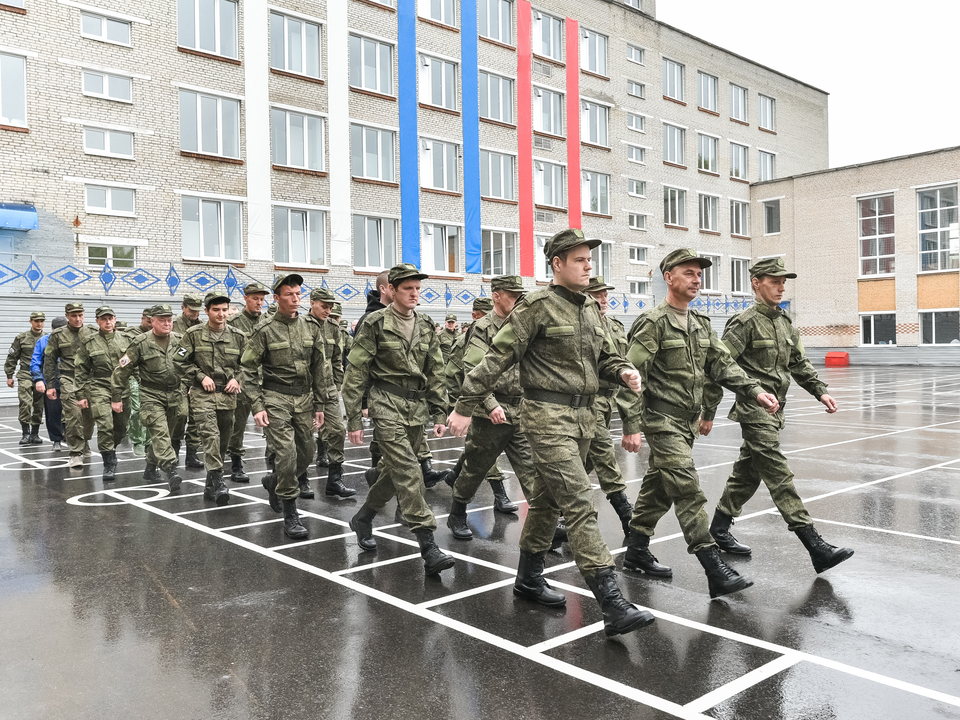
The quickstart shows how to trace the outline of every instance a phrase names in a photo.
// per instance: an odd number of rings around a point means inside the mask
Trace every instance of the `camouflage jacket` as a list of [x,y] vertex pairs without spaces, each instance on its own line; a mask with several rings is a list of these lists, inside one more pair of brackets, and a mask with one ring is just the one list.
[[339,326],[326,320],[320,320],[308,313],[305,317],[308,322],[315,325],[324,345],[333,384],[334,393],[327,393],[324,412],[339,411],[339,392],[342,386],[344,373],[342,358],[343,349],[340,343],[340,335]]
[[57,362],[59,359],[59,370],[61,378],[73,378],[75,373],[75,358],[80,346],[81,338],[99,332],[88,326],[74,328],[68,324],[54,330],[51,334],[44,352],[43,372],[45,383],[49,386],[53,386],[57,380]]
[[251,335],[256,327],[262,320],[264,316],[262,313],[255,316],[249,314],[245,308],[241,312],[237,313],[227,320],[227,324],[244,332],[247,337]]
[[[503,409],[508,424],[520,425],[520,410],[522,391],[520,380],[520,365],[515,363],[498,378],[493,390],[475,410],[473,416],[488,418],[491,412],[499,406]],[[492,311],[475,323],[471,329],[462,362],[462,373],[469,373],[480,363],[492,345],[497,334],[507,320]]]
[[467,335],[464,333],[458,337],[451,350],[444,369],[445,379],[445,385],[447,392],[449,407],[452,408],[455,404],[460,395],[461,388],[465,374],[464,369],[463,360]]
[[[235,410],[237,394],[224,392],[229,380],[235,380],[242,385],[240,362],[245,345],[246,335],[240,330],[226,325],[219,339],[213,337],[207,321],[189,329],[181,338],[175,357],[177,368],[191,394],[191,402],[197,402],[201,405],[219,410]],[[215,391],[211,393],[203,389],[202,382],[208,376],[215,383]]]
[[33,351],[37,342],[45,333],[35,334],[32,329],[18,334],[14,339],[8,352],[4,367],[7,379],[12,379],[16,373],[21,380],[31,381],[30,367]]
[[135,371],[139,371],[140,390],[181,394],[185,391],[178,372],[175,357],[180,344],[180,334],[171,333],[165,350],[158,342],[152,331],[133,339],[125,351],[112,375],[111,386],[112,402],[119,402],[127,389],[129,378]]
[[172,329],[174,333],[181,335],[192,327],[195,327],[201,324],[201,320],[199,318],[195,320],[189,320],[182,314],[175,318]]
[[439,340],[441,352],[443,357],[444,363],[448,362],[453,348],[460,336],[460,334],[455,331],[452,332],[445,328],[443,328],[439,335]]
[[[112,376],[129,343],[129,339],[119,332],[107,334],[97,332],[89,334],[82,338],[80,348],[75,359],[75,377],[76,391],[80,396],[92,401],[94,393],[110,394]],[[122,396],[127,397],[129,393],[126,388]]]

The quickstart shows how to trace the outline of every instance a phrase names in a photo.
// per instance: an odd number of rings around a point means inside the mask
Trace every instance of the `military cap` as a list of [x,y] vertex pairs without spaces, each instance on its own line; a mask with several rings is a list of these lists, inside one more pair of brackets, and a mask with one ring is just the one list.
[[258,282],[253,282],[248,284],[243,288],[243,292],[244,296],[248,296],[254,294],[261,293],[265,294],[269,292],[268,288],[262,284]]
[[588,293],[594,293],[606,290],[608,291],[617,289],[613,286],[606,284],[603,276],[595,276],[590,279],[590,283],[584,291]]
[[67,319],[62,316],[56,316],[52,321],[52,328],[55,329],[65,326],[67,323]]
[[761,259],[749,268],[751,278],[765,276],[783,277],[792,279],[797,277],[796,273],[787,272],[782,257]]
[[100,317],[107,316],[107,315],[116,317],[116,314],[110,306],[104,305],[97,308],[95,312],[95,316],[98,320]]
[[203,301],[201,297],[197,295],[188,294],[183,297],[183,306],[187,307],[191,309],[198,310],[203,307]]
[[84,309],[83,304],[79,302],[68,302],[65,306],[65,313],[69,314],[69,313],[81,311],[81,313]]
[[334,302],[333,307],[330,312],[330,316],[335,317],[342,317],[342,305],[338,302]]
[[670,253],[660,262],[660,272],[664,273],[671,270],[681,264],[692,261],[697,261],[702,269],[712,266],[712,261],[707,258],[698,256],[693,249],[681,248]]
[[310,297],[310,301],[318,301],[334,303],[335,301],[335,295],[329,288],[321,287],[316,287],[311,290]]
[[115,325],[115,328],[119,330],[125,329],[128,327],[128,323],[124,321],[120,321],[118,320]]
[[402,280],[413,279],[422,280],[428,278],[429,275],[421,272],[415,265],[408,263],[402,263],[391,268],[388,274],[388,283],[396,287]]
[[230,303],[230,298],[225,292],[211,291],[204,297],[203,305],[205,309],[209,309],[211,305],[225,302]]
[[456,315],[451,313],[452,314],[447,314],[445,318],[445,321],[449,322],[450,321],[457,321],[458,319]]
[[544,252],[547,259],[551,259],[563,252],[572,248],[585,244],[591,249],[595,248],[601,244],[601,239],[586,239],[582,231],[577,228],[571,228],[562,231],[556,234],[545,243]]
[[151,309],[151,317],[157,318],[158,317],[171,317],[175,314],[172,308],[169,304],[156,304]]
[[289,274],[282,274],[277,276],[274,281],[272,287],[274,294],[278,293],[279,289],[283,286],[293,286],[295,285],[302,286],[303,282],[303,277],[296,273],[291,273]]
[[524,292],[521,276],[511,275],[504,275],[492,278],[491,283],[491,291]]
[[479,297],[474,299],[472,309],[479,312],[490,313],[493,309],[493,300],[488,297]]
[[35,311],[36,312],[31,312],[30,316],[30,320],[45,320],[45,315],[43,312]]
[[152,317],[153,306],[152,306],[144,308],[142,315],[142,316],[147,317]]
[[272,314],[276,313],[278,309],[278,305],[276,302],[272,302],[267,306],[267,310],[265,311],[269,314]]

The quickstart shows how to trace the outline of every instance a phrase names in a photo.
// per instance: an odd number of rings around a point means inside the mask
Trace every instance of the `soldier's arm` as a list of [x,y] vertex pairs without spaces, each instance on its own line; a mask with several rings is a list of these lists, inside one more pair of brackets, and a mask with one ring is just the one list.
[[77,394],[81,398],[85,398],[86,394],[85,389],[90,377],[91,367],[91,362],[89,353],[85,343],[81,342],[76,355],[75,362],[75,386]]
[[124,394],[128,386],[129,379],[131,375],[138,366],[140,362],[140,347],[141,343],[135,342],[129,346],[119,360],[118,365],[114,370],[111,377],[111,399],[114,403],[121,402]]
[[[747,328],[735,318],[727,322],[721,342],[734,362],[740,355],[746,346],[746,340]],[[723,397],[723,388],[708,376],[705,380],[703,395],[703,405],[702,418],[705,422],[714,420],[717,409]]]
[[598,362],[598,376],[606,381],[620,385],[625,386],[622,375],[625,370],[634,370],[635,368],[619,351],[609,331],[604,325],[599,326],[604,330],[604,337]]
[[[463,354],[462,367],[459,378],[458,393],[464,377],[478,365],[489,351],[489,347],[479,333],[472,333],[469,342]],[[492,392],[484,398],[482,403],[484,410],[488,415],[501,405]]]
[[798,332],[791,325],[793,344],[791,349],[789,370],[793,378],[801,387],[820,401],[822,396],[827,393],[827,384],[820,380],[816,370],[805,355],[805,350]]
[[244,399],[251,408],[252,414],[256,415],[265,410],[261,380],[259,371],[266,348],[266,337],[260,326],[253,333],[246,344],[241,359],[242,377],[241,386]]
[[8,380],[12,379],[15,373],[18,360],[20,356],[21,345],[19,334],[14,340],[9,350],[4,366],[5,373]]
[[659,349],[661,332],[657,323],[647,321],[641,322],[642,316],[631,331],[631,339],[628,344],[627,359],[640,372],[642,383],[646,386],[648,381],[649,373]]
[[48,387],[53,387],[57,379],[57,361],[59,357],[57,350],[57,340],[60,335],[52,335],[44,351],[43,372],[45,382]]
[[347,418],[347,432],[354,432],[363,429],[362,418],[362,405],[364,393],[368,382],[370,364],[377,350],[377,343],[375,335],[371,330],[371,324],[365,322],[358,326],[352,348],[348,356],[348,365],[345,372],[342,395]]
[[752,401],[756,399],[758,395],[765,392],[757,381],[749,377],[733,359],[725,344],[721,342],[715,332],[708,328],[711,344],[707,351],[706,368],[706,376],[716,383]]
[[337,327],[330,360],[333,377],[333,382],[338,392],[342,389],[344,376],[343,357],[343,347],[342,336]]
[[42,338],[40,338],[35,345],[31,359],[30,368],[31,375],[34,383],[44,381],[43,371],[44,351],[48,341],[41,344]]
[[334,383],[330,360],[327,354],[328,350],[326,341],[323,333],[319,326],[314,326],[314,343],[311,363],[312,381],[312,387],[314,398],[314,412],[323,412],[332,411],[332,406],[337,400],[337,393]]
[[207,376],[196,362],[196,356],[192,335],[187,337],[186,333],[181,339],[179,346],[174,354],[174,360],[176,369],[181,379],[181,382],[186,384],[187,388],[192,388],[195,383],[202,383],[203,379]]
[[426,380],[426,401],[435,425],[442,425],[446,423],[448,404],[448,398],[444,381],[444,372],[445,364],[438,337],[436,333],[431,333],[429,342],[430,346],[424,369]]

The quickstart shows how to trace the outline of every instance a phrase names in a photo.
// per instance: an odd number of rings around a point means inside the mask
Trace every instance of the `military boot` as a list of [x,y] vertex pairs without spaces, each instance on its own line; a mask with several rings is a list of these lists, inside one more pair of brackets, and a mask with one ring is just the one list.
[[344,485],[342,481],[342,463],[330,463],[328,470],[325,491],[326,496],[346,498],[356,495],[357,491]]
[[316,460],[317,467],[328,467],[330,464],[330,458],[326,446],[318,442],[318,450]]
[[620,520],[625,537],[629,537],[630,533],[629,525],[632,517],[632,507],[624,491],[619,491],[606,496],[608,500],[614,509]]
[[376,516],[376,511],[364,504],[349,522],[349,526],[356,534],[358,539],[358,543],[361,549],[366,551],[375,550],[377,546],[376,540],[373,536],[373,520]]
[[31,425],[30,428],[29,445],[35,445],[42,444],[43,440],[39,436],[39,425]]
[[143,474],[143,481],[151,483],[159,481],[158,465],[147,462],[145,466]]
[[716,546],[710,546],[699,550],[695,553],[699,561],[705,570],[708,581],[708,585],[711,598],[715,598],[721,596],[751,587],[753,582],[750,578],[742,576],[724,562]]
[[438,471],[434,469],[430,458],[426,458],[420,462],[425,488],[431,488],[443,481],[450,471]]
[[641,571],[653,577],[672,578],[672,568],[659,563],[656,557],[649,551],[650,537],[641,533],[631,532],[628,537],[628,546],[624,558],[623,565],[624,569],[635,571]]
[[276,493],[277,479],[275,473],[271,472],[263,476],[261,480],[261,484],[268,491],[268,501],[272,510],[277,513],[281,513],[283,509],[279,496]]
[[186,446],[185,467],[189,468],[197,469],[205,467],[203,463],[198,456],[198,448],[188,445]]
[[18,442],[19,445],[24,446],[30,444],[30,430],[28,424],[21,424],[22,436]]
[[171,494],[179,494],[182,479],[177,472],[176,465],[172,462],[166,466],[160,468],[163,479],[168,485]]
[[650,612],[638,609],[624,598],[614,576],[613,570],[609,568],[604,568],[593,578],[586,581],[600,606],[604,617],[604,632],[608,636],[628,633],[655,622],[655,618]]
[[315,494],[311,486],[306,472],[297,477],[300,493],[300,497],[304,499],[314,499]]
[[376,482],[378,478],[378,473],[377,466],[373,465],[372,467],[368,468],[364,471],[364,478],[368,485],[368,487],[372,487]]
[[507,495],[503,483],[502,479],[489,479],[488,481],[493,491],[494,499],[494,508],[496,512],[508,514],[517,512],[518,508],[517,504],[513,503]]
[[206,473],[206,481],[204,493],[205,498],[215,502],[219,506],[227,505],[229,501],[229,490],[223,482],[223,470],[213,470]]
[[243,458],[241,455],[231,455],[231,481],[238,483],[249,483],[250,480],[244,469]]
[[453,489],[456,480],[459,476],[462,470],[464,462],[464,454],[461,454],[453,468],[447,472],[444,481]]
[[103,465],[103,471],[102,480],[105,482],[111,482],[116,480],[116,474],[117,460],[115,451],[106,451],[101,454]]
[[175,458],[174,462],[177,467],[179,463],[179,453],[181,446],[181,440],[171,440],[171,445]]
[[455,563],[454,558],[441,551],[435,543],[433,531],[425,528],[421,528],[415,532],[420,548],[424,564],[425,575],[430,576],[438,574],[442,571],[454,567]]
[[551,544],[551,550],[558,550],[563,543],[568,541],[568,536],[564,518],[560,515]]
[[307,530],[300,521],[297,509],[296,499],[292,499],[284,498],[282,502],[282,509],[284,516],[284,533],[289,537],[296,540],[305,538],[309,535]]
[[826,543],[812,524],[796,529],[796,534],[809,553],[815,570],[818,574],[848,559],[854,554],[854,550],[849,548],[839,548]]
[[752,551],[750,547],[738,542],[736,538],[728,531],[734,522],[732,517],[717,509],[715,513],[709,529],[711,534],[717,545],[720,549],[726,552],[737,555],[750,555]]
[[456,539],[463,540],[469,540],[473,538],[473,534],[467,523],[466,503],[460,502],[454,499],[447,519],[447,525]]
[[516,580],[514,585],[513,594],[518,597],[528,599],[549,607],[555,607],[564,606],[566,602],[565,596],[551,587],[543,577],[544,561],[546,552],[532,553],[521,550]]

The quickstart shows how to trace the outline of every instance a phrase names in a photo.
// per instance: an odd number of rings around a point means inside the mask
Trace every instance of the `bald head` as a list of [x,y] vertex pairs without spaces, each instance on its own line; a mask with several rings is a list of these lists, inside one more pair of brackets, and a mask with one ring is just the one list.
[[385,270],[378,275],[376,281],[377,290],[379,290],[381,302],[386,305],[393,302],[395,290],[389,283],[389,271]]

